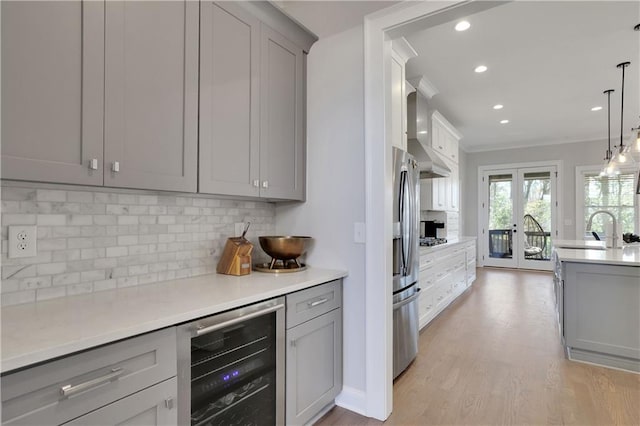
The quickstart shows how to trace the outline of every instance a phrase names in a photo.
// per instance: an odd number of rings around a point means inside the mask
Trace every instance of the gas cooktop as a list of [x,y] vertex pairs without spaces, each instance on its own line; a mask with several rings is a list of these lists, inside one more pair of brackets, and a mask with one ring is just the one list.
[[447,242],[446,238],[445,238],[424,237],[419,239],[420,246],[430,247],[438,245],[447,243]]

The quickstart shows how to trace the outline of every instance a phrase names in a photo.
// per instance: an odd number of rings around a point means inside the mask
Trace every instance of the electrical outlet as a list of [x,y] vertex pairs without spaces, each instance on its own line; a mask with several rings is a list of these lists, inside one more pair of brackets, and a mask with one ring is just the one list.
[[18,226],[8,226],[8,238],[9,258],[35,257],[37,254],[36,240],[37,242],[37,230],[36,226],[16,225]]

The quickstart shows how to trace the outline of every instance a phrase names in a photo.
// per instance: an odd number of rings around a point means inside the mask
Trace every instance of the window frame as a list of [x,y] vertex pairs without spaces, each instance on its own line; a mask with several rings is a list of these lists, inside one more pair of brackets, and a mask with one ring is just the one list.
[[[585,195],[584,190],[584,179],[586,174],[599,173],[603,166],[589,165],[591,166],[577,166],[575,177],[576,196],[575,203],[575,213],[576,239],[584,239],[586,231],[586,223],[583,223],[584,219],[584,213],[585,209],[584,202]],[[640,196],[634,192],[634,233],[640,233]],[[639,186],[637,169],[634,167],[625,167],[620,170],[624,173],[632,173],[634,181],[633,188]],[[586,236],[586,238],[592,239],[594,237]]]

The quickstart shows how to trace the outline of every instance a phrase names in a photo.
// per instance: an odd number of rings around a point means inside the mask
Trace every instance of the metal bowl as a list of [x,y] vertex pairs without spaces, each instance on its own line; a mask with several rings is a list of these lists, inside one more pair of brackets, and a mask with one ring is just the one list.
[[261,248],[270,256],[275,259],[286,260],[295,259],[304,254],[306,243],[312,238],[307,236],[260,236],[259,241]]

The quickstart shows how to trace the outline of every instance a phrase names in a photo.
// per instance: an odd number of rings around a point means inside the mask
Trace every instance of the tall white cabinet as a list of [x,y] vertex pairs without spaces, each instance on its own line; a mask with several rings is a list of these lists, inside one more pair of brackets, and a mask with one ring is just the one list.
[[391,141],[392,145],[403,150],[407,151],[407,102],[406,79],[406,73],[405,69],[407,61],[411,58],[418,55],[405,38],[400,38],[392,41],[391,63],[390,67],[391,83]]

